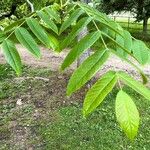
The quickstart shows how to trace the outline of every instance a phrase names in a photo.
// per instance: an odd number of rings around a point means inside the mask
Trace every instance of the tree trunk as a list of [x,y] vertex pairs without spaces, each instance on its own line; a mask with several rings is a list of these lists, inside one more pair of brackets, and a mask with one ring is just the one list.
[[143,21],[143,32],[146,33],[147,33],[148,27],[148,17],[145,17]]
[[[91,50],[92,49],[89,49],[85,51],[80,57],[79,59],[78,57],[77,63],[77,67],[79,67],[82,62],[90,56]],[[78,36],[78,41],[79,41],[89,33],[88,30],[88,29],[86,26],[80,33]],[[92,80],[88,81],[87,87],[90,88],[92,84],[91,81]],[[91,0],[80,0],[83,2],[88,4],[90,1]]]
[[[77,63],[77,67],[79,67],[82,62],[87,58],[91,55],[90,54],[91,50],[89,49],[85,51],[80,57],[79,59],[78,57]],[[78,41],[79,41],[88,34],[88,30],[86,26],[80,33],[78,36]]]

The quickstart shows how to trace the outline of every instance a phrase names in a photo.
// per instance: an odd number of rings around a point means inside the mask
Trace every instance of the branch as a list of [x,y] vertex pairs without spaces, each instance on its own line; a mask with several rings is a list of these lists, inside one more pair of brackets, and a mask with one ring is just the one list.
[[30,5],[31,11],[32,12],[34,12],[35,11],[33,3],[30,2],[30,0],[26,0],[26,2]]

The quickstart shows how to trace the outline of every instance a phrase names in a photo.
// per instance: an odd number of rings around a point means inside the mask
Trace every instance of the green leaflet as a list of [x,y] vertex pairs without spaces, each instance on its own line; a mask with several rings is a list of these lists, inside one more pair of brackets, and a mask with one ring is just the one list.
[[97,81],[87,93],[87,94],[84,101],[83,108],[83,115],[86,116],[90,113],[96,109],[96,107],[98,107],[104,99],[111,91],[115,85],[117,81],[117,79],[116,72],[112,71],[110,71],[108,72],[102,76],[102,78]]
[[20,57],[18,51],[16,49],[15,45],[9,40],[4,40],[2,44],[2,48],[3,52],[4,55],[6,60],[15,71],[16,71],[17,75],[20,75],[22,70],[22,66]]
[[40,25],[37,20],[32,18],[28,18],[27,20],[26,18],[26,21],[31,30],[36,36],[40,41],[48,47],[50,48],[51,47],[51,43],[46,32]]
[[135,56],[139,63],[143,65],[147,63],[149,59],[148,49],[144,43],[145,42],[143,42],[139,40],[135,40],[134,39],[132,49],[134,57]]
[[63,41],[61,45],[61,49],[63,49],[67,47],[73,40],[82,30],[82,29],[88,25],[92,19],[89,17],[85,17],[80,20],[78,22],[75,27],[74,27],[72,31]]
[[118,94],[117,94],[115,107],[117,120],[119,123],[121,127],[126,134],[129,139],[132,140],[134,139],[137,134],[138,130],[140,117],[139,118],[139,113],[136,106],[133,101],[130,97],[130,96],[125,93],[125,92],[121,90],[121,92],[120,90]]
[[49,7],[50,8],[47,7],[44,9],[47,14],[48,14],[50,18],[55,19],[55,21],[56,21],[60,23],[61,21],[61,19],[57,11]]
[[20,28],[16,28],[15,33],[16,36],[18,40],[23,46],[27,48],[27,50],[29,50],[32,54],[38,58],[40,58],[41,54],[40,55],[40,50],[37,44],[30,34],[29,33],[25,28],[19,27]]
[[58,29],[56,25],[47,14],[43,11],[38,11],[37,13],[40,18],[45,22],[47,26],[57,34],[58,34]]
[[74,23],[83,12],[79,7],[78,9],[77,9],[70,15],[68,19],[65,20],[61,26],[59,33],[60,34],[66,29],[73,23]]
[[128,73],[122,72],[121,71],[117,73],[118,77],[126,84],[137,92],[143,96],[147,99],[150,100],[150,90],[147,89],[149,88],[147,88],[142,84],[131,77],[127,74]]
[[76,70],[71,77],[68,84],[67,89],[67,95],[71,95],[74,92],[79,89],[89,80],[93,77],[100,68],[106,61],[108,58],[109,54],[107,50],[106,49],[104,50],[98,50],[92,55],[85,60]]
[[66,57],[61,67],[62,71],[63,70],[74,62],[76,58],[78,58],[83,52],[89,48],[99,39],[101,35],[100,31],[97,31],[93,32],[89,34],[79,41],[76,46],[72,49]]

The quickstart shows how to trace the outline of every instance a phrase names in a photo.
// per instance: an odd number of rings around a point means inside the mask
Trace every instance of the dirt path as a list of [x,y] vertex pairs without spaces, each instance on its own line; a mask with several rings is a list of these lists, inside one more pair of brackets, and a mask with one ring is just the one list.
[[[17,45],[17,49],[18,49],[21,56],[24,64],[31,66],[38,67],[49,67],[53,70],[58,70],[65,57],[67,54],[67,50],[62,52],[59,54],[55,53],[50,50],[47,49],[43,47],[41,47],[42,56],[43,57],[39,60],[35,58],[25,49],[20,45]],[[108,70],[108,69],[115,68],[117,70],[124,70],[134,74],[136,74],[136,70],[133,67],[126,63],[121,61],[121,60],[114,56],[112,56],[106,63],[103,68],[102,71],[103,69],[102,73]],[[150,65],[146,65],[146,66],[141,69],[143,69],[145,73],[150,75]],[[5,61],[1,51],[0,52],[0,63],[4,63]],[[74,69],[76,66],[76,64],[74,64],[69,68]]]

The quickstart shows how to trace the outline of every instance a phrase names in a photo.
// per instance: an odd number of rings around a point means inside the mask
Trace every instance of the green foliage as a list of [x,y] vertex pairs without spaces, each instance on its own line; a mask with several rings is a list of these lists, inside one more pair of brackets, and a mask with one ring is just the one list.
[[[99,69],[100,69],[111,54],[112,53],[133,66],[139,72],[142,77],[144,83],[146,83],[147,79],[143,72],[135,64],[136,60],[138,64],[143,65],[149,62],[150,58],[150,54],[149,50],[144,43],[133,38],[130,33],[122,29],[120,25],[113,21],[104,14],[89,6],[85,4],[79,3],[75,3],[71,4],[71,9],[67,11],[69,6],[60,5],[58,10],[54,6],[49,6],[28,16],[26,19],[12,25],[7,28],[7,29],[0,33],[1,37],[2,48],[7,61],[18,74],[22,73],[21,72],[21,61],[18,53],[15,47],[14,43],[9,40],[10,37],[15,34],[19,42],[33,54],[38,57],[40,57],[40,52],[34,39],[36,37],[43,44],[47,47],[52,49],[57,52],[61,51],[69,46],[73,47],[65,58],[61,66],[62,71],[68,67],[78,59],[87,49],[92,48],[100,41],[99,45],[96,48],[92,56],[88,57],[75,71],[72,76],[69,82],[67,89],[67,94],[70,95],[74,92],[79,89],[92,78]],[[117,82],[120,83],[120,80],[130,87],[143,96],[147,99],[150,99],[150,91],[143,84],[138,82],[131,77],[127,74],[122,72],[109,71],[100,78],[92,87],[87,93],[84,101],[83,112],[84,116],[86,116],[97,108],[111,91]],[[130,113],[122,106],[131,104],[133,111],[136,110],[130,98],[126,94],[122,93],[117,96],[117,103],[121,103],[121,105],[117,106],[117,116],[121,113],[125,112],[125,114]],[[137,128],[127,129],[126,123],[124,124],[122,120],[118,116],[118,120],[120,123],[122,128],[130,139],[133,139],[137,133]],[[72,46],[71,44],[81,31],[86,27],[93,25],[93,28],[89,30],[89,34],[83,37],[82,39]],[[62,40],[59,40],[59,37],[64,35],[64,33],[70,31],[67,37]],[[130,122],[130,115],[124,119],[128,122]],[[123,96],[121,95],[125,95],[126,101],[122,102]],[[35,36],[31,35],[31,31]],[[134,121],[137,123],[137,120]],[[123,109],[119,108],[122,107]]]

